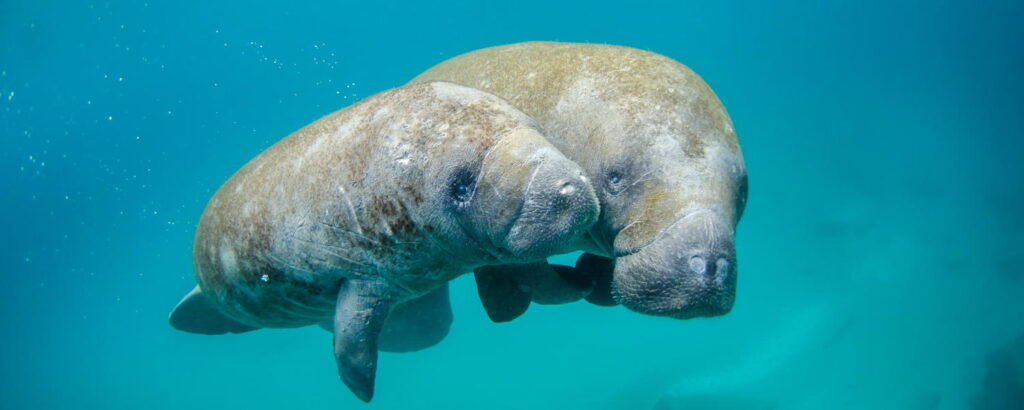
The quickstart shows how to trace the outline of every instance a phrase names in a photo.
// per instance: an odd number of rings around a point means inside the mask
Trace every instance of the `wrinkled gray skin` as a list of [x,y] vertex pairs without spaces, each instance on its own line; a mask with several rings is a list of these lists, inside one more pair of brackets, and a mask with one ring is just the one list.
[[246,331],[262,327],[296,327],[325,322],[333,328],[335,353],[341,378],[362,401],[372,399],[378,346],[400,351],[416,350],[437,342],[446,335],[451,317],[446,285],[449,280],[482,265],[529,262],[563,250],[595,221],[599,212],[596,196],[577,165],[565,157],[541,135],[532,119],[499,98],[481,91],[445,82],[432,82],[386,91],[318,120],[272,146],[236,173],[211,199],[197,228],[194,257],[198,287],[171,312],[170,323],[183,331],[212,334]]
[[[448,60],[419,75],[412,83],[436,80],[452,81],[496,94],[539,121],[551,142],[584,168],[601,202],[601,216],[579,248],[588,253],[577,262],[576,269],[594,280],[587,299],[598,304],[620,303],[640,313],[681,318],[727,314],[734,302],[736,280],[735,229],[744,208],[747,193],[746,170],[734,128],[722,104],[705,82],[688,68],[666,57],[637,49],[609,45],[531,42],[477,50]],[[478,286],[489,314],[508,321],[520,314],[532,287],[494,274],[510,267],[486,267],[477,271]],[[512,301],[486,300],[501,295],[499,280],[506,282],[504,292]],[[535,266],[518,269],[526,276],[539,275]],[[564,287],[570,294],[579,288]]]

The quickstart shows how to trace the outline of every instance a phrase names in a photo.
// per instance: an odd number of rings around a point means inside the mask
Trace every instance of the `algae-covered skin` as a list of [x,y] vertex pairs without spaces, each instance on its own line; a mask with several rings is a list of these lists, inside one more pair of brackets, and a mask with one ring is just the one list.
[[[581,249],[587,252],[575,267],[598,282],[588,300],[603,304],[618,302],[640,313],[681,318],[721,315],[731,310],[735,297],[736,267],[734,232],[746,202],[747,174],[735,131],[725,108],[707,84],[691,70],[670,58],[638,49],[609,45],[542,42],[528,42],[478,50],[446,60],[415,78],[411,83],[438,80],[455,82],[498,95],[537,120],[552,143],[583,167],[594,185],[602,207],[599,220],[589,232]],[[497,312],[510,302],[487,300],[501,295],[488,285],[489,292],[480,291],[488,310],[506,321],[522,312]],[[498,280],[491,267],[477,272],[478,283]]]
[[[580,168],[544,139],[533,120],[498,97],[481,91],[445,82],[431,82],[385,91],[312,123],[267,149],[231,177],[210,200],[199,224],[193,249],[198,287],[177,306],[170,318],[172,325],[186,331],[211,334],[244,331],[262,327],[295,327],[333,321],[335,352],[342,379],[360,399],[372,398],[379,333],[391,334],[397,350],[413,350],[434,343],[447,332],[450,313],[446,282],[484,264],[525,263],[577,245],[572,244],[598,218],[597,198]],[[385,321],[401,321],[394,334],[387,332]],[[432,327],[433,334],[412,333],[422,326]],[[401,340],[403,336],[428,340]]]

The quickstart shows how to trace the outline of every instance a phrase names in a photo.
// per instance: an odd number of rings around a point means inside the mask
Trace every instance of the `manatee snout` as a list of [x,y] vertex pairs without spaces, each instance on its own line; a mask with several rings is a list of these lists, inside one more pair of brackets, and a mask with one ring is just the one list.
[[620,256],[616,259],[612,282],[615,300],[632,310],[646,314],[684,319],[724,315],[730,311],[734,303],[737,274],[734,238],[734,226],[718,213],[710,210],[699,210],[689,213],[670,226],[655,240],[635,253]]
[[572,247],[574,239],[581,236],[598,220],[599,204],[594,189],[579,165],[566,157],[535,129],[521,128],[504,137],[485,157],[479,185],[475,190],[478,212],[471,217],[471,226],[484,227],[501,263],[523,263],[545,258],[551,254]]
[[599,212],[598,200],[594,190],[580,167],[556,150],[552,148],[543,151],[525,187],[522,206],[519,216],[508,233],[506,240],[507,248],[514,254],[527,259],[544,258],[566,246],[569,241],[585,232],[596,222]]

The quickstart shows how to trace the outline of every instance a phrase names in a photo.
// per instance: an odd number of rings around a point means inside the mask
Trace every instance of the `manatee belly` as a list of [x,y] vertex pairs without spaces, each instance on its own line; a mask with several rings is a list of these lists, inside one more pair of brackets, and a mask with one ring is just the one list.
[[193,254],[197,282],[203,291],[223,313],[245,324],[261,327],[296,327],[314,324],[331,317],[343,274],[334,260],[328,260],[328,244],[337,241],[309,230],[303,216],[311,213],[312,202],[295,192],[283,195],[277,190],[295,183],[287,181],[273,181],[272,173],[257,159],[230,179],[211,199],[198,225]]
[[204,293],[211,298],[222,312],[243,323],[260,327],[297,327],[315,324],[333,316],[336,295],[342,280],[339,273],[307,271],[298,266],[289,268],[275,265],[272,250],[257,247],[239,248],[212,245],[207,240],[197,240],[194,255],[198,282]]

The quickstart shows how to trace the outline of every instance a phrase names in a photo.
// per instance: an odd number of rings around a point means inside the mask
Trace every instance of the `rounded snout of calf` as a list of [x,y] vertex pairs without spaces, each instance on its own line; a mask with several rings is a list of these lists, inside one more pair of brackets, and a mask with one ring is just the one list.
[[734,236],[734,224],[728,221],[721,213],[706,209],[697,209],[687,214],[668,227],[653,241],[636,252],[618,257],[613,276],[613,293],[617,301],[631,310],[646,314],[683,319],[724,315],[730,311],[734,303],[737,275]]
[[569,248],[574,238],[578,238],[596,222],[599,212],[598,201],[593,189],[579,167],[555,151],[555,155],[549,155],[538,164],[524,191],[522,208],[518,218],[506,237],[506,245],[511,252],[529,260],[545,258],[550,255]]
[[[510,254],[514,262],[530,261],[544,258],[559,251],[570,249],[575,241],[596,222],[599,212],[599,204],[594,189],[581,168],[534,131],[520,130],[523,134],[514,139],[504,139],[485,160],[484,173],[479,191],[483,200],[489,201],[503,211],[498,218],[480,222],[499,229],[491,229],[492,241]],[[499,197],[496,192],[521,192],[521,195]],[[514,189],[492,189],[499,185]]]

